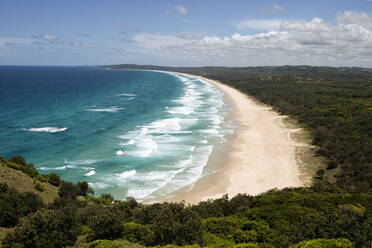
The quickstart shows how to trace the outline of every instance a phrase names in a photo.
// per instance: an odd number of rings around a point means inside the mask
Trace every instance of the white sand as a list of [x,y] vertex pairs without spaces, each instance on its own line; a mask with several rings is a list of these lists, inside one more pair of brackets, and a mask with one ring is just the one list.
[[185,74],[187,75],[201,79],[215,85],[229,97],[234,105],[235,109],[235,119],[238,123],[239,127],[236,132],[236,137],[232,142],[232,148],[229,154],[228,161],[221,170],[214,174],[206,176],[197,181],[192,189],[187,192],[181,190],[176,197],[169,198],[164,200],[171,201],[177,201],[184,200],[190,203],[197,203],[202,200],[210,198],[217,198],[226,193],[231,197],[239,193],[246,193],[252,195],[256,195],[274,188],[281,189],[287,187],[295,187],[307,185],[311,184],[311,176],[303,177],[301,170],[302,165],[296,157],[296,147],[310,146],[304,143],[299,143],[291,139],[291,133],[301,131],[298,127],[294,129],[290,129],[284,125],[283,117],[276,113],[271,108],[256,101],[244,94],[233,88],[218,82],[201,77]]

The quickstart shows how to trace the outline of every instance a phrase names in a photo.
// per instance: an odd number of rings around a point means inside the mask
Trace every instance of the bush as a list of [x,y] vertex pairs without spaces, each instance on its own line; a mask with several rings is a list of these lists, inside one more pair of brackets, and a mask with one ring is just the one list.
[[131,248],[129,247],[136,248],[141,248],[142,246],[134,244],[124,241],[119,241],[101,240],[97,240],[95,241],[90,243],[80,248]]
[[245,243],[250,242],[257,241],[257,234],[255,230],[245,231],[241,230],[237,230],[233,235],[234,237],[234,241],[237,243]]
[[75,186],[77,194],[82,196],[86,196],[87,195],[89,190],[89,186],[87,182],[85,181],[81,182],[77,182]]
[[27,165],[26,164],[26,162],[23,156],[16,155],[9,159],[9,161],[20,165],[23,166]]
[[41,192],[44,192],[45,190],[45,189],[40,183],[36,183],[35,185],[35,189]]
[[202,224],[200,218],[193,212],[189,208],[185,208],[184,203],[163,203],[158,211],[152,222],[152,229],[155,234],[155,244],[175,244],[180,245],[193,244],[197,243],[201,244],[203,243],[202,236]]
[[90,236],[91,240],[102,239],[114,239],[120,237],[123,231],[122,220],[118,216],[111,207],[100,206],[93,209],[95,214],[91,216],[86,216],[87,220],[87,224],[93,231],[92,235]]
[[61,181],[58,193],[61,198],[75,198],[78,194],[77,188],[73,186],[75,185],[74,184],[70,182]]
[[29,192],[21,193],[17,192],[14,188],[10,188],[7,184],[0,183],[0,226],[5,227],[10,227],[14,226],[18,223],[18,219],[36,211],[44,206],[44,204],[39,196],[33,193]]
[[114,197],[112,195],[108,193],[109,194],[101,194],[100,198],[107,200],[111,202],[115,201],[114,200]]
[[49,183],[55,186],[59,186],[61,182],[61,180],[59,176],[55,173],[50,173],[48,176],[48,183]]
[[69,245],[73,245],[81,231],[81,227],[75,218],[72,211],[68,209],[54,211],[48,210],[40,211],[22,220],[19,225],[17,225],[15,229],[6,236],[3,242],[3,248],[26,248],[30,247],[37,248],[62,248]]
[[122,238],[127,240],[131,242],[138,243],[149,246],[153,244],[154,240],[154,233],[150,228],[149,226],[133,223],[135,222],[128,222],[130,223],[125,223],[123,226]]
[[290,247],[291,248],[354,248],[354,246],[348,239],[344,239],[340,238],[341,239],[316,239],[307,241],[303,241],[297,244]]

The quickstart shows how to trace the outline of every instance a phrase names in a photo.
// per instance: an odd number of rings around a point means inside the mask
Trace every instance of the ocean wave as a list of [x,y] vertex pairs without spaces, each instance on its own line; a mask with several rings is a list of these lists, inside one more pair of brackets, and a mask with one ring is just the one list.
[[130,141],[124,142],[120,142],[119,144],[120,146],[124,146],[131,145],[135,143],[135,140],[133,139],[128,140]]
[[114,174],[121,179],[123,179],[136,175],[137,171],[133,169],[134,170],[127,171],[123,171],[125,172]]
[[103,160],[87,159],[83,160],[85,159],[81,160],[79,160],[71,161],[65,160],[64,163],[72,166],[76,166],[75,167],[79,165],[88,165],[97,163],[102,161]]
[[88,182],[88,185],[93,188],[96,189],[104,189],[109,187],[113,187],[113,185],[106,184],[101,182]]
[[194,109],[192,107],[188,106],[180,106],[182,107],[178,107],[172,108],[167,110],[168,113],[172,114],[176,114],[189,115],[193,113],[194,113]]
[[93,170],[89,172],[84,175],[84,176],[88,177],[93,175],[97,173]]
[[123,93],[118,95],[119,96],[125,96],[134,97],[138,95],[135,94]]
[[77,167],[73,165],[65,165],[67,166],[51,167],[40,167],[36,169],[44,171],[51,170],[61,170],[70,169],[74,169]]
[[69,128],[65,127],[61,128],[55,127],[39,127],[41,128],[37,128],[21,129],[25,131],[36,132],[43,132],[54,133],[63,132],[67,130]]
[[123,151],[119,150],[117,151],[116,152],[117,157],[118,156],[121,156],[125,153]]
[[126,153],[125,154],[133,156],[142,157],[144,158],[149,157],[152,153],[158,149],[158,146],[156,142],[150,138],[145,138],[145,139],[137,141],[136,147],[140,149],[138,149],[124,152]]
[[113,107],[105,108],[95,108],[89,109],[86,111],[97,112],[117,112],[124,109],[125,108],[123,108],[116,106],[111,106]]
[[137,189],[138,188],[133,188],[128,190],[128,195],[136,198],[137,199],[143,199],[148,196],[167,185],[170,181],[172,181],[177,174],[182,172],[185,168],[181,168],[181,169],[169,172],[153,171],[136,176],[143,181],[150,183],[147,188]]

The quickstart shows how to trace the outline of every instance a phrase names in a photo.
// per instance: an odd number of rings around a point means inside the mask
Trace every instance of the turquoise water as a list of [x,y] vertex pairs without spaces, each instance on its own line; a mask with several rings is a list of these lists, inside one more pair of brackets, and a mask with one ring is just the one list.
[[150,71],[108,70],[86,67],[25,67],[4,66],[0,68],[0,151],[1,156],[9,157],[18,154],[22,155],[43,173],[57,172],[63,179],[70,181],[87,181],[97,194],[110,192],[117,200],[132,196],[140,200],[164,195],[191,184],[203,175],[203,170],[213,149],[226,141],[226,137],[233,133],[233,125],[230,120],[231,108],[225,101],[223,93],[211,84],[189,77]]

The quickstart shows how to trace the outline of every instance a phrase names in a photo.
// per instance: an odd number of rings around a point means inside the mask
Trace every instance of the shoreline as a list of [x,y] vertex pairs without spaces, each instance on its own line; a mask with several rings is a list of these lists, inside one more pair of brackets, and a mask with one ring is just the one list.
[[[227,193],[230,198],[240,193],[245,193],[251,195],[258,195],[274,188],[279,189],[290,187],[310,186],[316,170],[321,166],[321,162],[312,156],[312,147],[309,142],[306,132],[295,123],[280,115],[270,107],[258,102],[249,96],[229,86],[217,81],[191,74],[168,71],[156,71],[189,76],[214,85],[232,102],[234,120],[238,125],[230,144],[227,144],[230,148],[224,161],[216,161],[217,157],[211,155],[203,171],[217,163],[225,163],[217,172],[203,176],[196,181],[192,187],[187,186],[170,194],[173,196],[165,196],[158,200],[162,202],[166,201],[177,202],[184,201],[191,204],[196,204],[201,201],[218,198]],[[318,166],[308,166],[310,162]]]

